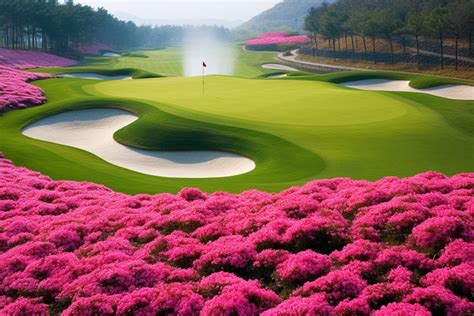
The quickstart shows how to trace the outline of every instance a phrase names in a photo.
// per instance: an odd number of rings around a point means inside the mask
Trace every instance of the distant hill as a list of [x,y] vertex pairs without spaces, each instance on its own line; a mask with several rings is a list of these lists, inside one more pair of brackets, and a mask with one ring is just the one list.
[[257,32],[262,32],[282,30],[289,31],[294,30],[302,30],[304,26],[304,19],[311,7],[317,7],[326,2],[333,2],[333,0],[285,0],[277,4],[272,8],[263,12],[240,26],[238,29],[243,30]]

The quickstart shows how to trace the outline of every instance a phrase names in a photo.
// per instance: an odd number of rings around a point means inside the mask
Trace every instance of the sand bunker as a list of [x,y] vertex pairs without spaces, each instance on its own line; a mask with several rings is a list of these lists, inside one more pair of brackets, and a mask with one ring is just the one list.
[[265,64],[261,66],[263,67],[261,68],[276,70],[293,71],[300,71],[296,69],[285,65],[279,64]]
[[416,89],[409,86],[409,81],[397,80],[375,79],[371,79],[369,80],[364,80],[342,83],[341,85],[352,88],[364,90],[379,91],[399,91],[423,93],[445,98],[457,100],[474,100],[474,87],[465,85],[445,85],[424,89]]
[[104,53],[101,55],[104,57],[120,57],[121,55],[116,53],[108,52]]
[[93,73],[66,73],[68,74],[63,74],[57,75],[57,77],[62,78],[80,78],[84,79],[101,80],[130,80],[133,78],[130,76],[110,76]]
[[118,130],[132,123],[137,117],[126,111],[115,109],[88,109],[61,113],[44,119],[29,126],[23,130],[23,134],[32,138],[82,149],[95,155],[112,164],[141,173],[157,176],[176,178],[202,178],[225,177],[239,175],[252,171],[255,167],[255,163],[249,159],[235,154],[211,151],[185,151],[181,152],[163,151],[148,151],[133,148],[119,144],[113,138],[113,134]]
[[289,76],[286,74],[273,74],[275,75],[270,75],[265,78],[273,79],[278,78],[283,78]]

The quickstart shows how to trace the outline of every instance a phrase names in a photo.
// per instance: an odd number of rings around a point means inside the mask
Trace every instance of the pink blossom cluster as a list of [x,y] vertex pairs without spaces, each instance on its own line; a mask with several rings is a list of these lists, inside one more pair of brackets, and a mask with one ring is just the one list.
[[34,73],[22,71],[7,67],[0,66],[0,113],[9,109],[19,109],[42,104],[45,102],[45,98],[41,89],[28,83],[30,81],[49,78],[53,76],[39,73]]
[[91,55],[99,55],[99,52],[102,50],[107,51],[112,49],[108,46],[103,44],[94,43],[96,44],[80,44],[77,49],[79,52],[84,54]]
[[53,180],[36,172],[15,166],[7,159],[0,159],[0,315],[47,315],[52,312],[63,315],[376,315],[471,315],[474,311],[474,172],[448,177],[433,171],[402,179],[390,177],[373,182],[341,178],[316,181],[273,194],[252,190],[237,194],[220,192],[209,194],[187,187],[176,195],[166,194],[129,196],[96,184]]
[[258,36],[254,39],[248,40],[244,43],[249,46],[262,45],[289,45],[305,43],[310,41],[309,37],[305,35],[288,36],[288,34],[284,32],[272,32],[268,33],[265,33]]
[[54,77],[47,74],[33,73],[16,70],[20,69],[44,67],[62,67],[75,65],[76,61],[43,52],[22,50],[13,50],[0,48],[0,113],[9,109],[19,109],[42,104],[46,101],[42,89],[27,83],[36,80]]
[[21,69],[33,68],[48,67],[63,67],[75,65],[76,61],[51,54],[45,52],[25,50],[16,50],[6,49],[0,48],[0,66]]

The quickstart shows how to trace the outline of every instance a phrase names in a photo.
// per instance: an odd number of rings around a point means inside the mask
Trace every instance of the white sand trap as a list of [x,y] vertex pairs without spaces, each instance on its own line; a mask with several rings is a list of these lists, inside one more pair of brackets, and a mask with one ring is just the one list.
[[103,53],[102,56],[107,57],[118,57],[122,56],[120,54],[109,52],[105,52],[107,53]]
[[157,176],[176,178],[202,178],[225,177],[239,175],[252,171],[255,167],[254,161],[241,156],[229,153],[210,151],[184,151],[180,152],[162,151],[148,151],[133,148],[119,144],[113,138],[113,134],[118,130],[134,122],[138,118],[127,111],[112,109],[89,109],[61,113],[32,124],[23,130],[24,135],[36,139],[78,148],[89,152],[112,164],[141,173]]
[[271,75],[267,76],[267,78],[272,79],[279,78],[283,78],[289,76],[286,74],[274,74],[276,75]]
[[300,71],[296,69],[285,65],[279,64],[264,64],[263,63],[262,68],[276,70],[293,71]]
[[342,83],[341,85],[352,88],[364,90],[379,91],[399,91],[423,93],[445,98],[459,100],[474,100],[474,87],[465,85],[445,85],[424,89],[416,89],[409,86],[409,81],[397,80],[375,79],[371,79],[369,80],[364,80]]
[[110,76],[93,73],[66,73],[68,74],[63,74],[57,75],[57,77],[62,78],[80,78],[84,79],[101,80],[130,80],[133,78],[130,76]]

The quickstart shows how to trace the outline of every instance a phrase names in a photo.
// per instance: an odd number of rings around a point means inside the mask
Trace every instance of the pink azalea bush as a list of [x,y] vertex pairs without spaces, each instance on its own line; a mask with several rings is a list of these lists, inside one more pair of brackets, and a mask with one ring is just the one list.
[[279,279],[288,283],[295,282],[299,282],[303,283],[312,279],[314,279],[329,272],[331,265],[331,261],[329,257],[325,255],[319,254],[311,250],[306,250],[290,256],[283,262],[277,266],[276,273]]
[[447,177],[434,171],[403,179],[389,177],[373,182],[341,178],[316,181],[273,194],[252,190],[237,194],[220,192],[209,194],[187,187],[176,195],[166,194],[129,196],[96,184],[53,180],[36,172],[15,166],[8,160],[0,158],[0,315],[47,315],[51,313],[66,315],[377,315],[471,315],[474,311],[474,268],[473,257],[474,173]]
[[54,76],[46,74],[34,73],[20,71],[15,69],[20,69],[46,67],[62,67],[75,65],[76,61],[43,52],[23,50],[15,50],[0,48],[0,113],[9,109],[19,109],[42,104],[46,101],[43,90],[28,83],[35,80],[50,78]]
[[0,48],[0,66],[3,66],[11,68],[24,69],[30,68],[51,67],[63,67],[75,65],[77,62],[74,60],[68,59],[44,52],[37,51],[23,50],[15,50]]
[[49,78],[53,76],[46,74],[34,73],[26,72],[7,67],[0,66],[0,113],[9,109],[19,109],[42,104],[45,102],[45,98],[41,89],[28,83],[30,81]]
[[310,41],[309,37],[305,35],[299,35],[291,36],[284,32],[268,32],[270,33],[265,33],[258,36],[254,39],[246,40],[245,44],[249,46],[264,45],[291,45],[305,43]]

